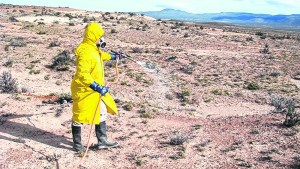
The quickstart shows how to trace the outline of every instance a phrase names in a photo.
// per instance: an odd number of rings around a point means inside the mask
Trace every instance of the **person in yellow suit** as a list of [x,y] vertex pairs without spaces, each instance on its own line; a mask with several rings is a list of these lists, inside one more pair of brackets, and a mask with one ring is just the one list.
[[[106,127],[106,123],[107,113],[118,115],[118,110],[115,102],[111,95],[108,93],[109,87],[105,86],[104,73],[104,65],[103,61],[121,59],[125,56],[121,54],[111,54],[107,52],[103,52],[100,48],[104,48],[106,44],[103,37],[104,31],[99,23],[93,21],[86,26],[83,40],[75,50],[76,60],[76,72],[71,83],[71,90],[73,102],[72,130],[73,142],[73,149],[77,152],[84,151],[84,148],[81,142],[81,128],[82,124],[92,124],[94,113],[97,113],[94,120],[96,136],[98,140],[98,143],[95,147],[99,149],[115,147],[119,144],[115,142],[110,142],[107,140]],[[100,106],[96,105],[99,103],[100,96],[101,94],[101,99]]]

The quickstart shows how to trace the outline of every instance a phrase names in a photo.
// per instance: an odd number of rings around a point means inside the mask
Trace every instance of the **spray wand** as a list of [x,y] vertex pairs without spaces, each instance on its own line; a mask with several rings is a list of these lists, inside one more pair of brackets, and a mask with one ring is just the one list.
[[111,53],[118,55],[123,55],[124,57],[125,58],[138,64],[137,61],[134,60],[130,55],[126,54],[121,51],[122,52],[117,52],[113,50],[111,50]]

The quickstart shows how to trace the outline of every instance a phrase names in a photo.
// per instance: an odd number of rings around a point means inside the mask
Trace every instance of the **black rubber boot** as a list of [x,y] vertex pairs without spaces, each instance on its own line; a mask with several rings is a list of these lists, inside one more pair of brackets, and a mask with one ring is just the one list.
[[81,143],[81,126],[73,126],[72,124],[72,128],[73,142],[73,150],[77,152],[84,152],[85,150],[82,144]]
[[96,146],[97,149],[102,149],[113,148],[119,146],[117,142],[109,142],[107,139],[106,128],[107,130],[106,126],[106,122],[104,121],[105,122],[101,122],[100,125],[95,125],[95,130],[98,141],[98,144]]

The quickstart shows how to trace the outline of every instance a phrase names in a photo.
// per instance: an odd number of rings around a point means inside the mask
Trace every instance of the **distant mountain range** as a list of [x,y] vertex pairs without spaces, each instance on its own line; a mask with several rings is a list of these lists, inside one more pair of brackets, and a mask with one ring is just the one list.
[[139,12],[140,14],[144,14],[153,18],[158,19],[177,20],[181,21],[198,22],[214,22],[230,24],[246,26],[263,27],[278,29],[291,29],[300,30],[300,14],[284,15],[279,15],[259,14],[245,13],[233,12],[211,13],[197,14],[189,13],[184,11],[171,9],[163,9],[165,10],[157,11]]

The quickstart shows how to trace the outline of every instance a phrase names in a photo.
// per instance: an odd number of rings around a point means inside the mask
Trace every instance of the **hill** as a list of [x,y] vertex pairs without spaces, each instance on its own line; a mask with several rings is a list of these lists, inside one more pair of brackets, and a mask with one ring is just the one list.
[[154,18],[159,19],[168,19],[184,21],[197,22],[215,22],[238,25],[256,27],[261,27],[277,29],[281,29],[300,30],[300,14],[286,15],[276,15],[260,14],[244,13],[232,12],[214,13],[194,14],[179,10],[169,9],[165,9],[160,11],[139,12],[141,13]]

